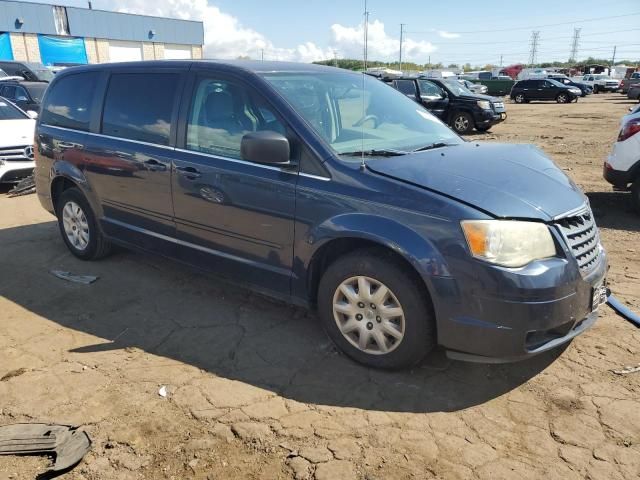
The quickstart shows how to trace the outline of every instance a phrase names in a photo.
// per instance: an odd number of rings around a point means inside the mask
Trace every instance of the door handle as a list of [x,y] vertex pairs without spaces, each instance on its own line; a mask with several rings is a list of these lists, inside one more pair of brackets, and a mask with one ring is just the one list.
[[200,171],[195,168],[190,166],[184,167],[179,167],[179,166],[174,169],[180,174],[191,180],[198,178],[202,175]]
[[57,146],[61,149],[66,150],[64,149],[83,148],[83,145],[75,143],[61,141],[57,143]]
[[167,167],[166,165],[154,159],[149,159],[143,162],[143,165],[144,163],[146,169],[152,171],[164,171],[168,168]]

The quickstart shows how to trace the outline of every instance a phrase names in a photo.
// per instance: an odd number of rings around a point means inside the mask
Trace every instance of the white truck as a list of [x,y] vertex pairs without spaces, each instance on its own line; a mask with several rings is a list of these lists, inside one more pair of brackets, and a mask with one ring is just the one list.
[[617,91],[620,87],[620,81],[612,78],[604,74],[586,74],[580,77],[574,77],[574,81],[585,84],[593,88],[593,93],[595,94],[608,91],[611,92]]

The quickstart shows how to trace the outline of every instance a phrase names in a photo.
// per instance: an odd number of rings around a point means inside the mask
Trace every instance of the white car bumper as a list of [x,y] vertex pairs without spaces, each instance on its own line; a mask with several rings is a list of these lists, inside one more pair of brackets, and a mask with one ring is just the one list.
[[34,168],[35,164],[34,160],[20,161],[15,161],[13,160],[9,161],[0,159],[0,183],[11,183],[16,182],[31,174]]

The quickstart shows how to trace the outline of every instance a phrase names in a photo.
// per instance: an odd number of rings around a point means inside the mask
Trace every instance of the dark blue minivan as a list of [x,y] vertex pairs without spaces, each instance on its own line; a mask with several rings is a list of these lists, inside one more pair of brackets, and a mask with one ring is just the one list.
[[515,361],[561,345],[592,326],[604,297],[607,261],[587,198],[555,164],[534,146],[467,143],[421,106],[368,75],[314,65],[262,62],[166,61],[98,65],[72,68],[57,74],[47,91],[36,131],[36,183],[41,205],[57,216],[62,238],[74,256],[91,261],[107,255],[112,243],[156,253],[211,271],[250,288],[304,306],[315,307],[326,332],[341,350],[359,362],[376,367],[396,368],[411,366],[438,344],[453,358],[487,362]]

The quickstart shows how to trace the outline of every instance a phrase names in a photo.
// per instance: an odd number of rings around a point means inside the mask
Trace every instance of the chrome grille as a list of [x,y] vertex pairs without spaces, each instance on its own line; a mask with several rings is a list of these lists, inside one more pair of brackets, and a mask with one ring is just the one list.
[[32,160],[32,158],[27,158],[25,150],[27,148],[27,144],[22,146],[0,147],[0,160],[11,161],[25,161]]
[[585,210],[577,214],[562,218],[555,222],[558,227],[578,264],[579,268],[583,274],[590,272],[596,265],[601,252],[599,234],[591,210],[587,207]]

